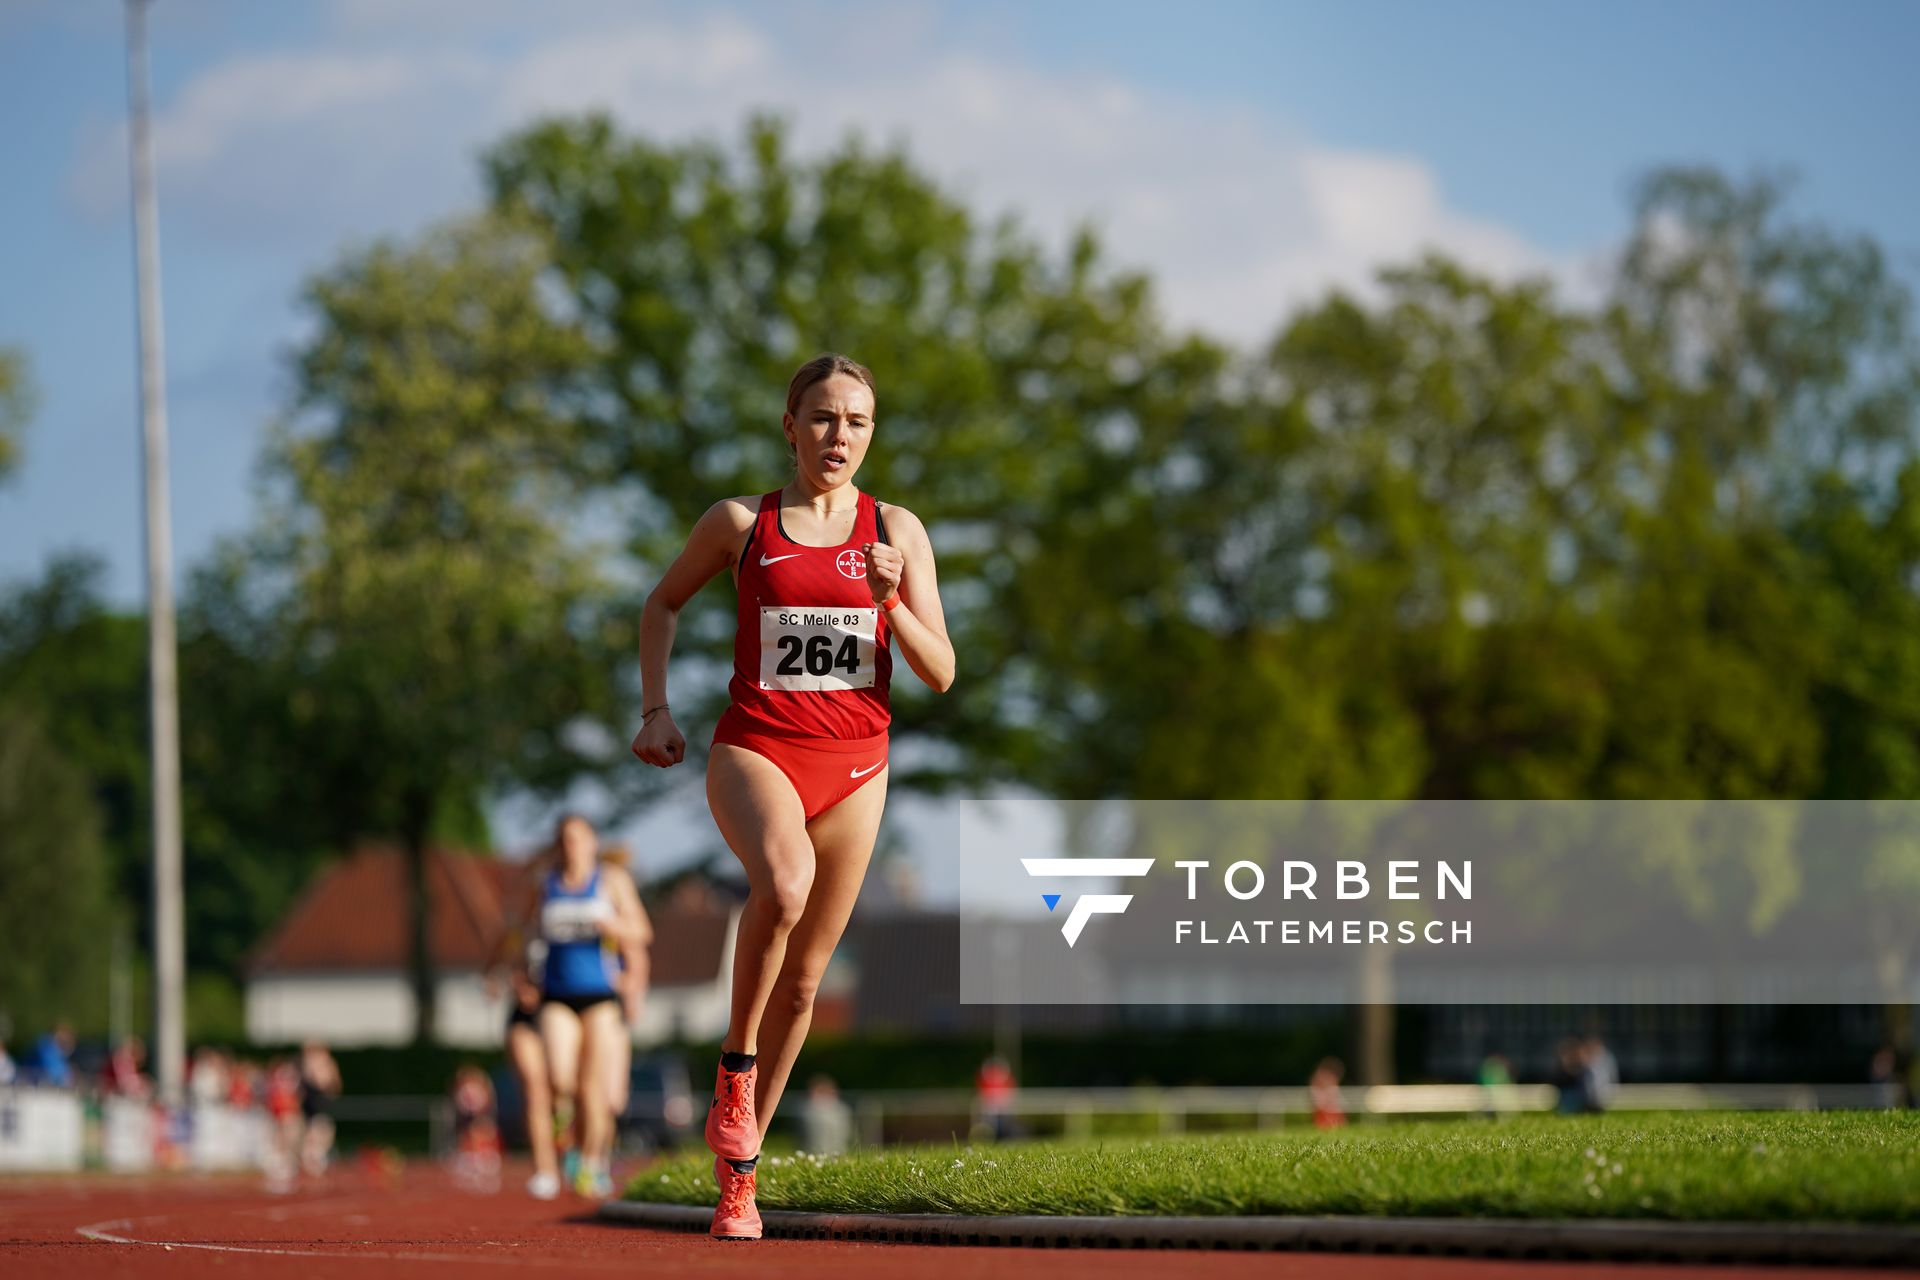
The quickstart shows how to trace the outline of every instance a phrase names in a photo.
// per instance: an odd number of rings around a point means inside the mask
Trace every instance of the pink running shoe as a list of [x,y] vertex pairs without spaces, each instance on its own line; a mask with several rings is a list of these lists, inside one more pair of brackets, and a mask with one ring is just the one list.
[[719,1068],[714,1095],[705,1124],[705,1140],[710,1149],[726,1159],[749,1160],[759,1153],[760,1141],[754,1107],[757,1064],[743,1072],[729,1071],[723,1065]]
[[710,1233],[713,1238],[729,1240],[759,1240],[762,1236],[762,1221],[755,1202],[756,1173],[737,1173],[724,1157],[716,1157],[714,1171],[721,1190],[720,1201],[713,1218]]

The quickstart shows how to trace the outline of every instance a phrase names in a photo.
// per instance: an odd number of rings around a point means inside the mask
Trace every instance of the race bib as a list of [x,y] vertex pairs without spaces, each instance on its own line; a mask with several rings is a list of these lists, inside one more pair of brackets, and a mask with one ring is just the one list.
[[548,900],[543,906],[541,916],[541,934],[548,943],[569,943],[593,940],[599,938],[599,922],[612,918],[612,904],[603,897],[596,895],[589,898],[557,898]]
[[760,689],[792,691],[872,688],[875,684],[877,608],[849,608],[761,606]]

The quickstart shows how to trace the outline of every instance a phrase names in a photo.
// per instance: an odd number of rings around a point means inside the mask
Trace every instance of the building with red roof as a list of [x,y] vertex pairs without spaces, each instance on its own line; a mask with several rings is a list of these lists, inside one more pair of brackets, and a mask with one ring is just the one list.
[[[339,1047],[406,1043],[412,1036],[414,1013],[408,963],[410,934],[406,862],[400,848],[367,844],[323,871],[253,954],[247,972],[246,1019],[249,1038],[258,1043],[287,1043],[315,1036]],[[437,979],[435,1036],[445,1044],[487,1048],[501,1043],[507,1012],[504,993],[489,993],[486,973],[535,881],[528,864],[437,848],[427,858],[428,939]],[[640,1042],[716,1038],[724,1031],[737,901],[722,888],[695,879],[683,882],[650,912],[654,927],[650,990],[635,1032]]]

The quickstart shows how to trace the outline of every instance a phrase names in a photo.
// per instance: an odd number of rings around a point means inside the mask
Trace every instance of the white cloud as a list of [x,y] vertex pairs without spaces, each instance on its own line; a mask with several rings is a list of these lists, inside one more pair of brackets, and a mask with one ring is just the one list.
[[[427,3],[398,7],[340,0],[322,48],[232,59],[200,74],[160,109],[155,132],[170,225],[208,236],[288,245],[309,253],[347,237],[404,229],[475,198],[474,153],[504,131],[539,114],[605,108],[631,128],[672,140],[699,134],[733,140],[746,113],[767,108],[788,116],[803,150],[827,148],[855,129],[873,141],[905,141],[920,164],[990,213],[1012,209],[1050,238],[1088,221],[1100,229],[1115,259],[1152,270],[1174,319],[1244,340],[1265,337],[1288,308],[1335,284],[1364,291],[1373,269],[1436,246],[1499,276],[1542,270],[1569,278],[1573,271],[1505,228],[1448,206],[1431,169],[1417,158],[1327,148],[1251,111],[1194,103],[1102,75],[1051,72],[996,50],[943,48],[924,14],[791,13],[679,14],[603,5],[545,7],[537,24],[521,8]],[[74,171],[73,189],[87,208],[117,212],[124,178],[124,143],[104,133],[88,141]]]
[[[346,235],[393,229],[444,208],[471,188],[471,159],[447,142],[465,130],[461,109],[491,73],[481,58],[458,51],[413,58],[394,54],[352,56],[324,52],[237,57],[195,77],[170,101],[157,107],[152,131],[166,225],[241,245],[323,245]],[[125,128],[117,126],[92,133],[71,176],[71,191],[84,210],[95,216],[117,216],[125,203]]]

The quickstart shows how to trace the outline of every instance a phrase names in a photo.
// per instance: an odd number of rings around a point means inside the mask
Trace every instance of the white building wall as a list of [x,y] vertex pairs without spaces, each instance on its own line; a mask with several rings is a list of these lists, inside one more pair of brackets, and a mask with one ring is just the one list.
[[[314,1036],[336,1047],[403,1044],[412,1040],[413,1004],[406,975],[396,972],[345,972],[314,974],[269,974],[250,981],[245,996],[248,1037],[256,1043],[290,1043]],[[727,927],[718,971],[711,981],[690,986],[654,987],[647,994],[633,1038],[645,1047],[673,1040],[717,1040],[725,1034],[730,1010],[730,989],[738,911],[736,907]],[[436,1021],[442,1043],[473,1048],[493,1048],[503,1044],[508,996],[489,997],[479,971],[465,971],[443,975],[438,986]]]
[[[314,1036],[336,1047],[403,1044],[411,1041],[414,1013],[410,984],[403,974],[370,972],[302,975],[272,974],[249,981],[246,994],[246,1022],[249,1039],[257,1043],[287,1043]],[[503,997],[489,999],[481,975],[472,971],[442,976],[437,987],[436,1029],[443,1043],[480,1049],[502,1043],[506,1012]]]
[[725,1034],[730,1011],[729,984],[717,981],[695,987],[651,988],[634,1029],[634,1041],[641,1046],[651,1046],[674,1040],[717,1040]]
[[634,1042],[643,1047],[678,1040],[718,1040],[725,1035],[730,1015],[731,984],[740,908],[736,906],[729,916],[717,973],[711,981],[689,986],[651,987],[634,1030]]
[[476,971],[443,978],[437,988],[436,1022],[439,1039],[445,1044],[474,1048],[495,1048],[504,1044],[508,1005],[504,982],[498,996],[488,996],[483,976]]

